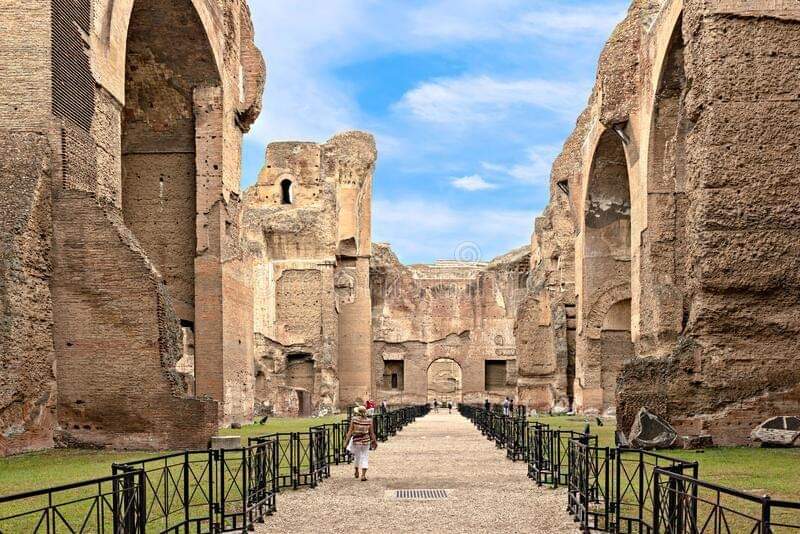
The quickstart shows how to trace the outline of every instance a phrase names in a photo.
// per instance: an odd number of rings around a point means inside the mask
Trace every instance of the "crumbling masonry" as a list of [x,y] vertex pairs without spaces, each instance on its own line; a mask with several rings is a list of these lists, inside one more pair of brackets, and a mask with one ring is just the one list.
[[642,406],[667,419],[685,436],[709,435],[719,445],[749,443],[750,430],[772,416],[800,415],[800,147],[800,9],[793,0],[636,0],[601,54],[596,86],[552,170],[549,205],[535,223],[531,244],[488,263],[451,262],[403,266],[387,245],[371,243],[371,189],[377,153],[371,135],[355,132],[339,134],[323,145],[293,142],[271,144],[256,186],[240,192],[241,138],[259,114],[266,73],[245,0],[5,0],[0,9],[0,455],[60,445],[166,449],[203,446],[220,425],[245,422],[265,411],[293,415],[333,410],[371,398],[402,404],[439,400],[478,402],[510,396],[534,409],[614,414],[625,431]]
[[596,85],[589,103],[553,168],[550,206],[535,224],[533,291],[520,312],[518,329],[538,313],[538,330],[531,342],[520,346],[518,361],[534,361],[536,384],[520,383],[520,397],[535,398],[541,406],[550,402],[548,390],[571,402],[578,411],[616,412],[621,428],[627,430],[642,405],[669,420],[684,435],[710,435],[718,445],[749,443],[750,431],[770,416],[800,413],[800,251],[796,235],[800,228],[798,131],[800,10],[792,1],[670,0],[663,2],[636,0],[601,55]]
[[[203,446],[220,422],[242,421],[253,413],[246,395],[252,381],[252,296],[239,237],[241,137],[259,114],[265,76],[264,62],[254,43],[247,4],[240,0],[8,0],[0,5],[0,195],[2,199],[0,244],[0,455],[60,444],[148,448]],[[187,381],[178,370],[185,351],[194,350],[196,382]]]

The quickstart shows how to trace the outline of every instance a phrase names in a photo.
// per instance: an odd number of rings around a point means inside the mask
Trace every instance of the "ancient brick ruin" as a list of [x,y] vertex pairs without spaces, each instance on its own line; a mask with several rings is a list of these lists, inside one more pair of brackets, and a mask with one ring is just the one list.
[[534,324],[528,317],[540,313],[535,338],[518,348],[518,361],[534,361],[536,384],[520,384],[520,397],[531,396],[540,405],[566,397],[578,411],[616,412],[621,428],[627,430],[642,405],[667,419],[684,435],[710,435],[718,445],[750,443],[750,431],[770,416],[800,413],[800,371],[796,365],[800,338],[800,253],[795,235],[800,227],[797,170],[800,159],[796,138],[799,98],[797,43],[800,36],[800,10],[795,3],[782,1],[635,1],[600,57],[597,81],[589,103],[553,168],[550,206],[535,224],[533,288],[517,323],[531,336]]
[[388,245],[375,244],[371,266],[374,391],[376,397],[398,404],[413,404],[435,399],[479,403],[488,398],[493,402],[501,402],[504,397],[516,395],[517,367],[514,325],[518,303],[525,297],[531,251],[526,246],[486,264],[450,261],[429,265],[402,266]]
[[274,143],[267,148],[267,160],[256,185],[245,192],[244,230],[246,248],[253,273],[254,313],[255,400],[258,411],[270,408],[278,414],[307,415],[368,399],[370,374],[369,267],[371,248],[370,220],[372,175],[377,155],[374,141],[369,134],[350,132],[338,135],[323,145],[311,143]]
[[751,443],[750,434],[763,420],[800,413],[800,281],[798,147],[800,9],[788,0],[636,0],[602,52],[593,95],[552,169],[550,204],[535,222],[531,244],[486,263],[447,261],[426,265],[403,266],[388,246],[371,242],[371,190],[377,152],[371,135],[352,131],[324,143],[272,143],[256,185],[241,192],[241,138],[259,114],[266,72],[244,0],[8,0],[0,6],[0,200],[0,455],[60,445],[158,449],[203,446],[220,425],[245,422],[266,411],[293,416],[340,409],[371,397],[403,405],[433,399],[474,402],[510,396],[534,409],[615,415],[626,430],[641,407],[666,418],[684,435],[710,435],[718,445]]
[[[252,371],[252,329],[247,319],[252,295],[239,235],[241,137],[259,114],[265,76],[264,62],[255,46],[247,4],[238,0],[56,0],[34,3],[12,0],[0,6],[3,33],[0,42],[0,162],[2,187],[0,289],[3,316],[0,332],[0,454],[64,444],[146,448],[170,448],[204,445],[220,423],[248,419],[253,407],[232,394]],[[176,365],[193,347],[196,383],[188,383]]]

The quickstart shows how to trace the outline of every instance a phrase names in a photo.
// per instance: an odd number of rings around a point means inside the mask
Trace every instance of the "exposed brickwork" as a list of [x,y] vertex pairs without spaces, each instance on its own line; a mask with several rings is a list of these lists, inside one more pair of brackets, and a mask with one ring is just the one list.
[[55,416],[55,396],[54,355],[52,339],[52,306],[48,284],[52,273],[50,250],[51,238],[51,174],[49,141],[45,136],[29,133],[16,133],[0,130],[0,218],[0,456],[52,445]]
[[[308,397],[311,411],[329,410],[368,398],[371,394],[371,348],[369,276],[371,180],[377,154],[372,136],[357,131],[337,135],[324,145],[295,142],[273,143],[267,148],[267,159],[256,184],[245,192],[243,222],[246,243],[253,266],[254,312],[254,346],[257,410],[272,410],[280,414],[298,415]],[[313,363],[313,374],[301,385],[292,379],[291,359],[306,354]]]
[[[574,247],[575,268],[566,271],[569,284],[574,278],[577,309],[576,321],[574,406],[585,411],[609,409],[614,391],[620,427],[627,430],[640,406],[668,418],[682,434],[712,434],[715,444],[748,444],[751,430],[766,418],[800,411],[796,358],[800,311],[796,241],[798,199],[793,171],[798,166],[794,137],[798,101],[796,44],[800,30],[800,11],[784,2],[711,2],[700,0],[662,2],[634,1],[626,20],[617,27],[601,57],[596,88],[553,170],[549,221],[554,222],[555,207],[569,203],[571,224],[555,233],[568,239],[566,248]],[[597,203],[598,191],[606,195],[622,173],[628,178],[630,229],[611,223],[612,215],[621,213],[617,200]],[[540,338],[529,343],[534,353],[558,338],[561,323],[554,320]],[[537,225],[534,245],[543,252],[552,232]],[[534,267],[534,278],[547,280],[550,270],[545,260]],[[520,316],[520,327],[530,324],[532,311]]]
[[[241,134],[259,114],[265,64],[254,44],[249,12],[240,0],[88,0],[84,2],[3,2],[0,45],[0,128],[3,147],[2,176],[14,193],[3,196],[12,204],[0,220],[11,225],[2,237],[2,368],[0,379],[0,454],[52,445],[54,432],[60,444],[147,448],[202,447],[221,421],[243,420],[252,416],[252,321],[250,280],[238,231]],[[189,397],[194,378],[214,400]],[[195,347],[201,356],[199,365],[177,363]],[[219,377],[219,388],[205,388],[204,377]],[[197,315],[209,319],[199,328]]]
[[[99,207],[90,194],[77,191],[63,191],[54,211],[54,251],[57,259],[52,285],[54,308],[72,311],[55,324],[54,340],[58,351],[58,404],[61,438],[64,442],[109,445],[121,448],[164,448],[186,446],[203,446],[217,425],[217,407],[214,401],[181,399],[182,385],[173,368],[180,357],[179,329],[160,277],[116,212]],[[92,265],[91,271],[82,267]]]
[[[516,397],[517,357],[514,328],[517,309],[527,290],[529,254],[526,247],[501,257],[489,264],[446,262],[433,265],[403,266],[386,244],[375,244],[371,271],[373,339],[373,382],[377,384],[377,398],[386,398],[392,403],[426,403],[435,392],[445,393],[440,382],[449,378],[439,376],[437,360],[445,359],[455,362],[461,369],[460,393],[447,396],[455,402],[482,402],[488,397],[497,402],[507,396]],[[500,382],[487,390],[485,372],[487,360],[506,363],[506,371]],[[399,361],[403,361],[403,388],[387,388],[384,381],[385,369]]]

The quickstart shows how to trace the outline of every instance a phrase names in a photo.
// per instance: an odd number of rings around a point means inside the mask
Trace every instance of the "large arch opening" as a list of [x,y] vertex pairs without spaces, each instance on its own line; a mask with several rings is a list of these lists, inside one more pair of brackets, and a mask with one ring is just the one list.
[[584,214],[583,286],[584,325],[586,338],[582,353],[582,362],[576,362],[576,378],[582,394],[581,409],[613,410],[615,406],[616,380],[624,361],[632,356],[630,283],[631,275],[631,205],[628,169],[623,138],[616,130],[605,130],[599,139],[590,170]]
[[133,232],[149,259],[162,274],[179,320],[185,328],[194,329],[195,313],[195,261],[197,245],[197,150],[195,125],[196,89],[221,86],[212,50],[202,23],[190,0],[136,0],[132,10],[127,38],[125,80],[125,103],[122,122],[122,211],[125,224]]
[[590,174],[585,209],[584,261],[584,288],[589,291],[589,296],[612,280],[630,280],[631,224],[630,212],[631,206],[627,163],[622,139],[616,132],[608,130],[602,134],[595,153]]
[[450,401],[454,404],[461,402],[463,395],[463,382],[461,366],[454,360],[447,358],[441,358],[434,361],[429,365],[427,373],[427,399],[429,403],[435,399],[442,403]]
[[639,335],[640,350],[643,354],[664,353],[664,348],[672,346],[685,325],[688,314],[684,300],[686,267],[683,263],[687,257],[685,231],[688,202],[686,195],[685,142],[691,123],[683,114],[686,83],[682,18],[679,18],[674,28],[664,60],[654,100],[648,161],[647,190],[647,228],[643,230],[640,273],[641,281]]

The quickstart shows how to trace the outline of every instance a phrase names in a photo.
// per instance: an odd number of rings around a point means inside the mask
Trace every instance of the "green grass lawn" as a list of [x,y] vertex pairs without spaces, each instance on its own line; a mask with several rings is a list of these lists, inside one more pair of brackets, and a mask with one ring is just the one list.
[[[31,453],[4,458],[0,458],[0,495],[14,494],[26,491],[72,483],[77,481],[110,476],[112,462],[122,463],[157,456],[164,453],[142,452],[124,452],[89,450],[56,449],[42,452]],[[241,434],[245,445],[248,437],[279,432],[304,431],[313,426],[341,421],[344,416],[331,416],[322,418],[271,418],[266,425],[249,425],[239,429],[224,429],[219,433],[227,435]]]
[[[112,463],[127,463],[165,455],[171,451],[153,452],[123,452],[61,449],[27,454],[0,459],[0,496],[9,495],[110,476]],[[59,492],[53,502],[60,505],[59,512],[63,516],[55,520],[70,524],[68,528],[62,523],[59,530],[78,529],[86,517],[93,517],[101,506],[106,512],[111,504],[100,505],[90,497],[97,492],[94,486]],[[274,418],[264,425],[249,425],[239,429],[226,429],[220,432],[224,435],[241,435],[243,446],[249,437],[275,433],[302,432],[313,426],[342,421],[343,415],[321,418]],[[39,496],[0,506],[0,519],[24,513],[24,517],[0,520],[0,532],[30,532],[35,530],[41,514],[35,511],[47,506],[47,496]],[[146,465],[151,486],[158,489],[159,497],[165,491],[175,492],[174,484],[182,484],[183,454],[176,458],[162,459]],[[151,511],[152,527],[164,530],[182,520],[184,512],[177,496],[161,499],[169,504],[169,510],[166,514],[154,500],[157,496],[150,491],[146,508]],[[243,472],[235,454],[226,472],[228,507],[229,512],[241,506],[239,488],[244,487]],[[203,456],[193,455],[189,465],[192,472],[191,483],[203,488],[208,480],[208,471]],[[192,517],[204,517],[209,508],[203,491],[192,491]],[[101,486],[110,502],[113,489],[109,482]],[[174,482],[169,487],[161,481],[166,475]],[[288,468],[288,458],[282,458],[281,471]],[[110,514],[102,522],[111,530]],[[306,458],[302,463],[309,465]]]
[[[791,500],[800,500],[800,449],[776,449],[741,447],[721,447],[698,450],[675,450],[659,451],[663,454],[693,462],[698,461],[700,478],[709,482],[747,492],[757,496],[768,494],[772,497]],[[583,432],[588,418],[580,416],[539,416],[534,419],[551,426],[549,427]],[[599,446],[614,447],[615,423],[606,420],[601,428],[592,416],[589,420],[591,434],[598,436]]]
[[347,417],[344,414],[331,416],[315,418],[270,418],[266,425],[261,425],[256,424],[243,426],[241,429],[224,429],[220,431],[220,435],[241,435],[243,444],[247,444],[247,439],[252,437],[275,433],[298,432],[306,431],[313,426],[335,423],[343,420]]

